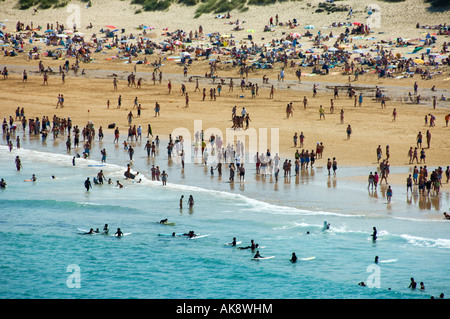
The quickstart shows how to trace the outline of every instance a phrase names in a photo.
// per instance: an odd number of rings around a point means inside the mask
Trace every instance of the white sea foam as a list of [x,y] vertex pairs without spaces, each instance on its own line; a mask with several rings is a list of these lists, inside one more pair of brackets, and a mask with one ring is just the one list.
[[414,236],[407,234],[403,234],[399,236],[404,239],[410,244],[421,247],[432,247],[450,249],[450,239],[445,239],[439,238],[435,239],[431,238],[427,238],[418,236]]

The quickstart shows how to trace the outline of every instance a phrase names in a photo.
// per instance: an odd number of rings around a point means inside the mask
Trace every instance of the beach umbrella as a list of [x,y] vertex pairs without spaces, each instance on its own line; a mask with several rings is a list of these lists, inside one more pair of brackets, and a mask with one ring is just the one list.
[[308,29],[313,29],[316,27],[312,25],[308,25],[303,28]]
[[246,31],[250,33],[255,33],[255,30],[253,29],[247,29]]
[[180,55],[182,57],[189,57],[192,55],[190,53],[186,52],[181,52]]
[[338,49],[334,47],[332,47],[327,50],[333,52],[338,51]]
[[49,29],[44,32],[46,33],[50,33],[55,32],[53,30]]
[[287,45],[292,44],[292,42],[288,40],[286,40],[282,42],[283,44]]
[[64,30],[63,33],[66,34],[73,34],[73,31],[71,30]]
[[178,45],[178,46],[183,44],[181,41],[177,40],[173,42],[174,45]]
[[423,64],[426,62],[424,60],[420,59],[415,59],[414,62],[418,64]]
[[358,26],[362,24],[359,22],[353,22],[353,25],[358,25]]
[[68,36],[69,35],[62,34],[58,34],[57,37],[63,38],[67,38]]
[[112,29],[117,29],[115,26],[111,25],[107,25],[104,27]]
[[360,54],[364,53],[364,51],[360,49],[357,49],[352,51],[354,53]]
[[298,38],[302,36],[298,33],[291,33],[290,35],[294,38]]

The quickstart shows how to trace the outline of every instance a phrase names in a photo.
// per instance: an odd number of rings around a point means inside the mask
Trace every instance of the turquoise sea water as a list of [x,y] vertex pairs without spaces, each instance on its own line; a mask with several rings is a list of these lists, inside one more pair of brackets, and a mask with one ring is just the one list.
[[[296,298],[367,298],[380,299],[403,298],[429,298],[443,293],[449,296],[450,272],[447,266],[450,261],[450,221],[444,221],[442,213],[450,207],[449,195],[445,193],[430,198],[407,196],[405,187],[394,186],[394,198],[391,204],[386,203],[384,184],[375,192],[367,191],[365,180],[350,181],[351,176],[366,176],[375,167],[353,168],[339,167],[337,177],[329,177],[320,159],[314,169],[303,170],[300,176],[286,180],[281,176],[277,184],[269,177],[256,176],[253,164],[247,164],[246,183],[228,183],[228,170],[224,169],[222,178],[210,175],[209,168],[188,162],[183,171],[177,157],[169,164],[163,141],[155,161],[147,158],[144,148],[145,142],[136,142],[132,171],[140,172],[141,184],[125,179],[123,174],[130,160],[122,146],[114,146],[109,135],[101,142],[95,141],[90,160],[76,159],[76,166],[71,165],[74,151],[67,155],[64,139],[53,140],[50,136],[45,143],[20,132],[23,147],[9,152],[4,139],[0,148],[0,177],[5,179],[8,186],[0,191],[0,233],[2,237],[0,267],[0,298],[154,298],[158,299],[237,298],[285,299]],[[101,168],[114,182],[119,180],[126,186],[121,189],[111,185],[94,185],[88,193],[84,188],[84,180],[95,176]],[[260,255],[276,257],[269,260],[251,261],[254,252],[224,245],[234,237],[246,247],[252,239],[261,246]],[[132,235],[121,238],[102,235],[81,235],[78,229],[101,228],[108,223],[113,233],[118,227]],[[150,168],[153,163],[169,173],[167,186],[150,178]],[[209,236],[192,240],[181,237],[159,236],[157,234],[183,233],[191,230]],[[106,148],[108,153],[107,164],[102,167],[87,166],[100,164],[100,148]],[[411,276],[418,284],[423,280],[426,290],[408,289]],[[312,260],[289,263],[293,251],[300,258],[315,256]],[[23,169],[16,172],[14,160],[17,155],[22,159]],[[196,202],[192,211],[187,208],[187,198],[192,194]],[[376,242],[372,242],[370,235],[375,225],[380,235]],[[173,226],[160,225],[156,222],[165,218],[177,224]],[[391,168],[392,173],[408,173],[408,168]],[[184,194],[184,208],[179,210],[179,197]],[[330,230],[322,231],[324,220],[331,224]],[[23,182],[36,173],[37,182]],[[397,261],[374,263],[375,255],[381,260]],[[369,285],[363,288],[357,284],[363,281]]]

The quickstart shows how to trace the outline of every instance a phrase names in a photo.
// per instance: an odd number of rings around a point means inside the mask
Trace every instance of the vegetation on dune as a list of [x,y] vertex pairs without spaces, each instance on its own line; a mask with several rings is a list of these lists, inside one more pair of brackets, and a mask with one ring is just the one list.
[[[292,1],[302,1],[300,0],[131,0],[131,4],[142,5],[142,9],[135,10],[137,14],[143,11],[163,11],[168,9],[171,5],[176,3],[187,6],[197,6],[195,16],[195,18],[207,13],[221,14],[234,10],[241,12],[247,11],[250,6],[263,6]],[[64,7],[71,1],[69,0],[18,0],[18,9],[25,10],[34,7],[41,9]],[[426,3],[429,3],[433,9],[449,8],[449,0],[422,0]],[[407,0],[380,0],[386,2],[404,2]],[[96,0],[80,0],[83,2],[89,3]]]

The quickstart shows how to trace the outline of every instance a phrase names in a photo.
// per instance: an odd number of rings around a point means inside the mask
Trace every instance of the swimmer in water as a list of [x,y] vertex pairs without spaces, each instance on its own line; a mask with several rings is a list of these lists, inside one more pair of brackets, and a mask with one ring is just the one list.
[[298,259],[294,251],[292,254],[292,256],[290,260],[292,263],[295,263],[297,260]]
[[376,227],[373,227],[373,234],[370,236],[372,236],[372,240],[375,241],[376,241],[377,237],[377,231]]
[[119,229],[121,228],[117,228],[117,230],[115,234],[115,236],[116,234],[118,238],[119,237],[123,236],[123,232]]
[[259,249],[254,256],[253,258],[262,258],[262,257],[259,252]]

